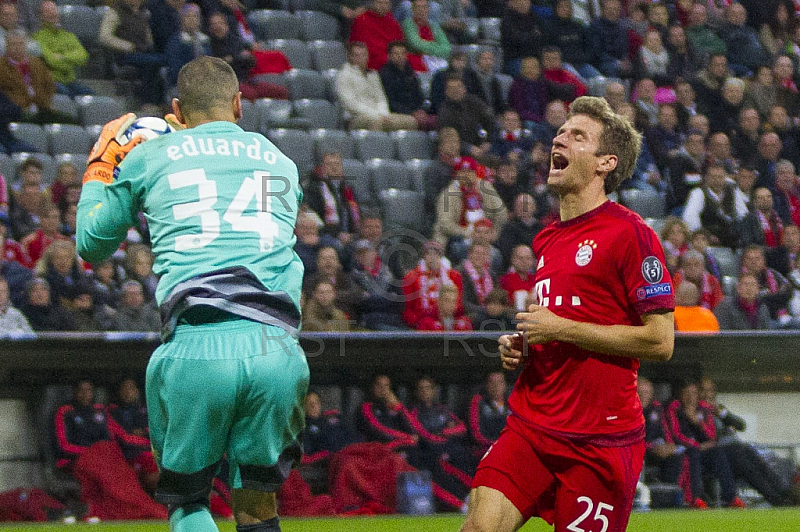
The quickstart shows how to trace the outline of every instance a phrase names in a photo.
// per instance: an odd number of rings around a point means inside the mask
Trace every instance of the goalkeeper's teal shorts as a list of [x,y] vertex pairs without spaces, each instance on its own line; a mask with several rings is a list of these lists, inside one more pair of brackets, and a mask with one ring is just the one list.
[[198,325],[178,325],[171,340],[157,347],[147,366],[146,391],[151,442],[158,467],[186,475],[196,473],[214,464],[227,455],[230,465],[231,487],[241,488],[239,466],[275,467],[282,452],[297,444],[297,438],[304,425],[303,403],[309,380],[309,371],[306,359],[298,341],[280,328],[243,319]]

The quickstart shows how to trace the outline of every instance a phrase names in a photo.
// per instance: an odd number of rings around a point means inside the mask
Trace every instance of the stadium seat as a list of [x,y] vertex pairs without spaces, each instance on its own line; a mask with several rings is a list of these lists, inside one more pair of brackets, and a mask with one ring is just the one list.
[[335,129],[339,128],[339,113],[335,106],[329,101],[320,99],[302,99],[293,102],[293,106],[294,112],[297,117],[304,118],[309,120],[312,128],[318,128]]
[[312,65],[311,56],[309,48],[305,42],[297,39],[285,39],[272,39],[267,44],[267,48],[282,52],[288,59],[293,69],[310,69]]
[[326,87],[326,81],[323,75],[313,70],[293,70],[286,74],[286,79],[290,97],[291,100],[310,99],[315,99],[324,100],[328,99],[328,93]]
[[315,142],[315,150],[317,163],[321,162],[323,154],[330,152],[340,153],[343,159],[352,159],[354,156],[354,140],[348,133],[342,130],[321,129],[317,129],[310,132]]
[[58,8],[60,15],[61,27],[65,30],[75,34],[85,47],[89,47],[94,44],[99,32],[100,24],[105,10],[101,8],[96,9],[85,5],[63,5]]
[[738,281],[736,276],[727,275],[723,275],[721,281],[721,287],[724,295],[732,297],[736,295],[736,288]]
[[624,189],[620,191],[620,203],[637,213],[644,218],[656,218],[663,217],[665,213],[665,204],[664,200],[658,193],[645,190],[633,189]]
[[335,103],[338,99],[336,92],[335,81],[339,70],[333,69],[328,69],[322,73],[325,83],[327,95],[327,99]]
[[719,265],[720,275],[724,277],[729,276],[736,278],[739,274],[740,260],[738,256],[729,248],[725,247],[719,247],[711,246],[707,248],[707,252],[716,259]]
[[252,101],[244,99],[241,100],[242,106],[242,117],[238,122],[238,124],[244,131],[261,132],[261,123],[258,111]]
[[269,130],[266,135],[268,139],[274,143],[279,150],[294,161],[298,168],[298,171],[301,177],[311,171],[314,167],[314,150],[313,139],[308,133],[299,130],[282,128]]
[[346,50],[342,42],[333,40],[316,40],[308,44],[310,48],[314,66],[318,71],[323,72],[332,69],[339,69],[347,60]]
[[298,39],[302,38],[302,21],[294,15],[288,12],[279,10],[253,10],[247,16],[247,20],[258,41],[265,41],[275,39]]
[[8,185],[15,180],[15,176],[16,164],[14,160],[9,156],[4,153],[0,153],[0,174],[5,180]]
[[325,3],[324,0],[289,0],[290,10],[296,12],[306,10],[322,11]]
[[434,161],[429,159],[418,159],[407,160],[405,163],[411,173],[411,177],[414,184],[414,190],[421,193],[425,193],[425,174],[430,167],[434,164]]
[[263,82],[272,83],[286,87],[286,81],[285,74],[281,73],[263,73],[252,76],[252,81],[257,82]]
[[352,188],[361,207],[377,206],[377,201],[372,189],[370,178],[370,172],[364,163],[356,159],[343,159],[343,170],[347,181]]
[[433,155],[433,144],[430,137],[426,132],[418,131],[408,131],[403,130],[393,132],[389,135],[394,138],[398,157],[402,161],[407,161],[413,159],[430,159]]
[[125,108],[121,102],[109,96],[102,96],[87,95],[75,97],[80,112],[81,122],[84,126],[99,125],[105,124],[111,120],[119,117],[125,113]]
[[84,128],[80,126],[67,124],[48,124],[43,127],[49,140],[50,149],[50,153],[55,154],[65,153],[84,154],[88,153],[96,139]]
[[508,103],[508,97],[511,85],[513,81],[513,77],[505,74],[498,73],[497,76],[500,84],[504,102]]
[[14,122],[9,124],[9,129],[15,138],[28,144],[37,151],[44,153],[49,153],[49,147],[46,136],[42,127],[36,124],[22,122],[18,123]]
[[425,99],[429,101],[432,79],[432,73],[428,72],[417,72],[417,76],[420,84],[420,88]]
[[656,234],[660,235],[660,234],[665,222],[665,218],[646,218],[645,221],[649,227],[650,226]]
[[480,28],[480,37],[483,42],[494,44],[499,44],[501,40],[501,34],[500,30],[501,22],[501,18],[482,18],[479,20]]
[[302,10],[300,11],[295,11],[295,15],[303,22],[303,35],[306,41],[325,40],[336,40],[340,38],[340,32],[339,21],[331,15],[318,11]]
[[465,17],[461,19],[465,24],[465,31],[467,39],[471,42],[478,40],[480,32],[480,23],[479,19],[471,17]]
[[259,99],[254,102],[254,113],[258,116],[259,129],[263,131],[268,129],[288,127],[289,121],[291,114],[291,103],[286,100],[263,98],[265,99]]
[[76,103],[71,97],[61,94],[55,94],[51,104],[51,109],[68,115],[76,121],[79,119],[79,111]]
[[63,163],[68,162],[74,165],[78,171],[78,175],[82,175],[86,171],[88,155],[81,153],[61,153],[54,156],[54,161],[56,168]]
[[423,197],[420,193],[410,190],[400,190],[392,188],[379,191],[380,203],[384,225],[387,230],[408,229],[418,232],[422,232],[425,218]]
[[356,154],[362,161],[366,161],[377,158],[384,159],[395,159],[395,149],[394,140],[386,133],[377,131],[363,130],[355,130],[350,133],[354,137],[356,144]]
[[414,190],[414,183],[409,170],[404,163],[395,160],[379,159],[371,159],[365,163],[371,174],[371,181],[373,185],[373,190],[380,195],[380,191],[391,189],[410,190]]
[[18,152],[11,155],[15,165],[14,171],[10,181],[14,181],[17,179],[18,169],[21,164],[30,157],[37,159],[43,165],[42,174],[42,184],[46,186],[50,185],[54,181],[56,174],[56,168],[53,159],[49,154],[43,153],[36,153]]

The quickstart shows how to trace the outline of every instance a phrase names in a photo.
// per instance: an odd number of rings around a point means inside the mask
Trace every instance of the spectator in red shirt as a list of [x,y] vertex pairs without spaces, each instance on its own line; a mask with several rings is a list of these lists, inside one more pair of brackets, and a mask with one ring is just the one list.
[[451,331],[469,331],[473,330],[471,320],[464,315],[457,316],[456,313],[459,302],[459,291],[455,286],[447,284],[440,288],[437,300],[437,318],[422,318],[419,323],[417,329],[421,331],[434,331],[438,332]]
[[775,177],[774,206],[783,223],[786,225],[794,224],[800,226],[800,199],[797,194],[798,186],[798,180],[795,170],[794,163],[785,159],[781,159],[775,165]]
[[721,302],[724,297],[719,281],[705,269],[705,259],[702,254],[694,250],[689,250],[680,258],[680,269],[675,274],[673,278],[673,283],[676,290],[684,280],[688,281],[697,286],[700,293],[700,298],[699,305],[707,309],[712,310]]
[[51,204],[47,206],[46,210],[40,220],[40,226],[36,231],[24,237],[20,243],[25,250],[32,263],[36,263],[43,255],[49,246],[54,242],[58,240],[68,240],[68,237],[61,234],[59,230],[61,225],[61,214],[59,210],[56,206]]
[[539,59],[535,57],[527,57],[521,60],[520,75],[514,78],[509,91],[508,102],[510,107],[516,110],[528,128],[532,128],[534,123],[543,121],[548,99],[548,90],[546,82],[542,77]]
[[444,247],[439,242],[430,240],[423,247],[423,257],[416,268],[409,272],[403,281],[403,290],[406,301],[405,309],[403,313],[403,320],[411,327],[418,328],[422,319],[426,318],[435,321],[439,318],[438,301],[442,287],[448,285],[456,286],[458,294],[455,315],[463,315],[463,308],[461,302],[462,280],[461,275],[450,267],[450,262],[443,259]]
[[548,46],[543,48],[541,61],[543,77],[548,82],[550,91],[549,97],[562,100],[570,104],[575,98],[586,95],[588,91],[587,87],[580,79],[563,67],[562,62],[562,55],[560,49],[554,46]]
[[8,235],[10,224],[8,214],[0,212],[0,262],[15,262],[26,268],[32,268],[32,263],[22,246]]
[[534,287],[535,275],[535,258],[531,246],[525,244],[521,244],[514,247],[511,257],[511,267],[509,271],[499,279],[499,286],[508,292],[509,302],[515,309],[520,312],[526,310],[526,302]]
[[[367,46],[369,54],[368,69],[379,71],[388,59],[388,44],[394,41],[404,41],[404,34],[400,25],[391,13],[391,0],[373,0],[369,9],[354,19],[351,27],[349,42],[363,42]],[[418,56],[409,56],[409,63],[415,71],[425,70]]]

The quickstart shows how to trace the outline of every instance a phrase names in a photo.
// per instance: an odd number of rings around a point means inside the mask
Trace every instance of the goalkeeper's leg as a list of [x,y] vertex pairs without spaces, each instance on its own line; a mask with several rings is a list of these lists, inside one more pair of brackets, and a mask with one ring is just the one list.
[[162,471],[155,497],[158,501],[167,505],[169,509],[170,532],[219,532],[210,512],[208,498],[211,488],[211,483],[219,464],[214,464],[192,474],[181,474],[166,469]]
[[232,494],[233,511],[237,522],[237,532],[280,532],[280,527],[276,509],[276,500],[274,492],[265,492],[247,489],[233,489]]

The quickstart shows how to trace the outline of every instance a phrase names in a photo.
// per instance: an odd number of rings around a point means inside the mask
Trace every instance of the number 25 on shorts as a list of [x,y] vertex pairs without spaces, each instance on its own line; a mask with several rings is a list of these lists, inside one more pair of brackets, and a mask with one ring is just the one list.
[[608,517],[603,513],[613,511],[614,507],[606,503],[598,502],[593,516],[590,520],[602,522],[601,530],[596,530],[594,527],[584,528],[582,526],[592,513],[595,508],[595,503],[588,497],[582,496],[577,499],[577,503],[584,503],[588,506],[583,513],[566,527],[570,532],[607,532],[609,525]]

